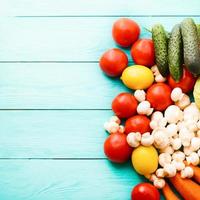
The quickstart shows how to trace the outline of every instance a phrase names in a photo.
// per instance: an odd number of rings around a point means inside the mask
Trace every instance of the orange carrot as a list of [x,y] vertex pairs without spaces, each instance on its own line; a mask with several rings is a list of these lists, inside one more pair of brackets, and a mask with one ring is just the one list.
[[199,167],[190,165],[190,168],[191,166],[194,172],[194,176],[193,177],[195,180],[196,181],[199,183],[200,183],[200,168]]
[[173,184],[176,189],[181,195],[185,200],[199,200],[200,198],[200,185],[199,185],[193,181],[189,179],[182,179],[179,173],[177,173],[175,177],[170,178],[171,183]]
[[166,200],[180,200],[171,189],[169,185],[168,186],[167,182],[162,190],[163,193]]

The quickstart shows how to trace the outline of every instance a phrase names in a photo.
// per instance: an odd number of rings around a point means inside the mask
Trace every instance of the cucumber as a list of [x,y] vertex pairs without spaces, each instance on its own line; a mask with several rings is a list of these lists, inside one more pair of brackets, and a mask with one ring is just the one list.
[[200,24],[196,24],[197,30],[199,40],[200,42]]
[[182,76],[183,70],[182,66],[183,62],[183,49],[181,32],[180,25],[178,24],[174,26],[170,35],[168,46],[168,56],[169,70],[171,75],[176,82],[178,82]]
[[152,27],[152,36],[154,43],[155,53],[156,59],[156,63],[159,70],[159,71],[163,77],[166,77],[168,73],[168,45],[167,43],[168,39],[165,31],[163,26],[161,24],[157,24]]
[[194,22],[191,18],[188,18],[184,20],[183,21],[181,24],[181,31],[183,40],[184,54],[184,62],[187,67],[189,71],[195,75],[199,75],[200,73],[200,57],[199,42],[197,30],[197,28]]

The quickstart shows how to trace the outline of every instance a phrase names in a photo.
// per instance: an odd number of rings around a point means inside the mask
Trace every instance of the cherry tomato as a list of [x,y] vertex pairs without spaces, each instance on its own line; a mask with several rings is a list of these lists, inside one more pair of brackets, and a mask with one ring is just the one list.
[[110,160],[113,162],[118,163],[123,163],[127,161],[131,156],[132,152],[132,148],[128,145],[126,138],[126,135],[121,133],[113,133],[105,140],[104,147],[104,152],[105,154],[108,158]]
[[131,49],[131,54],[132,58],[136,64],[147,66],[149,67],[154,65],[155,54],[154,49],[154,45],[152,40],[150,39],[140,39],[134,43]]
[[134,43],[138,38],[140,33],[140,29],[138,24],[134,21],[130,19],[124,18],[120,18],[115,22],[113,26],[112,31],[113,38],[117,44],[123,47],[128,47]]
[[128,93],[121,93],[115,97],[112,103],[112,109],[116,115],[120,118],[128,118],[136,114],[137,108],[138,103],[136,99],[132,94]]
[[159,111],[163,111],[169,106],[173,103],[171,99],[171,89],[167,84],[163,83],[156,83],[152,85],[147,91],[146,97],[148,101],[149,101],[151,105],[154,109]]
[[185,68],[183,69],[183,73],[182,77],[179,82],[177,82],[171,77],[173,76],[168,76],[168,82],[171,88],[180,87],[184,93],[187,93],[193,90],[195,82],[196,82],[196,78]]
[[140,132],[142,134],[146,132],[150,132],[151,130],[150,126],[150,122],[149,118],[145,117],[147,116],[141,115],[136,115],[128,119],[125,123],[125,133],[127,134],[131,132]]
[[160,194],[157,188],[149,183],[141,183],[137,185],[133,188],[131,195],[131,199],[134,200],[160,200]]
[[114,77],[120,76],[125,68],[127,67],[128,63],[128,58],[127,56],[122,50],[114,48],[115,49],[111,49],[105,52],[100,59],[100,63],[99,63],[101,68],[103,72],[109,76]]

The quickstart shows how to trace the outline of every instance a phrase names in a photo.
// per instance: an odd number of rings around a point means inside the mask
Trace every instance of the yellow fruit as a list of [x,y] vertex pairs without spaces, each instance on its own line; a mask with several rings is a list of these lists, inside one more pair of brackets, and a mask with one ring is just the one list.
[[198,108],[200,109],[200,78],[198,78],[195,84],[193,94],[195,102]]
[[140,65],[132,65],[134,66],[127,67],[123,72],[121,78],[124,84],[129,88],[134,90],[141,89],[146,89],[151,86],[154,81],[154,76],[151,70],[148,68],[144,66]]
[[132,156],[132,162],[134,169],[135,167],[136,172],[142,175],[148,175],[154,173],[158,167],[158,154],[155,148],[152,146],[147,147],[143,146],[139,146],[133,151]]

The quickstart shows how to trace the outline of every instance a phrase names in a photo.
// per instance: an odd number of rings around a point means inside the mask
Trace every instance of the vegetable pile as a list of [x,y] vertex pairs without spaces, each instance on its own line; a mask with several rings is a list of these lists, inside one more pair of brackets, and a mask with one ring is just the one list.
[[[123,163],[131,159],[133,167],[138,174],[143,175],[152,183],[140,183],[132,190],[131,197],[132,200],[160,200],[160,194],[158,189],[162,190],[163,194],[167,200],[177,200],[179,199],[170,187],[167,182],[171,183],[184,199],[193,200],[200,200],[200,169],[198,166],[200,162],[200,76],[200,46],[200,25],[195,24],[192,18],[184,19],[180,24],[176,24],[169,34],[161,24],[157,24],[152,27],[152,39],[143,38],[139,39],[140,31],[140,27],[135,21],[125,18],[121,18],[114,23],[112,30],[112,34],[113,38],[118,45],[124,48],[131,47],[130,53],[135,65],[128,66],[128,57],[121,49],[117,48],[110,49],[103,54],[100,59],[100,67],[105,74],[111,77],[121,77],[122,83],[127,87],[133,91],[133,93],[124,92],[117,95],[112,102],[112,109],[115,115],[110,118],[104,125],[105,130],[110,134],[105,141],[104,146],[104,150],[105,154],[110,161],[118,163]],[[191,102],[189,94],[193,92],[195,102]]]

